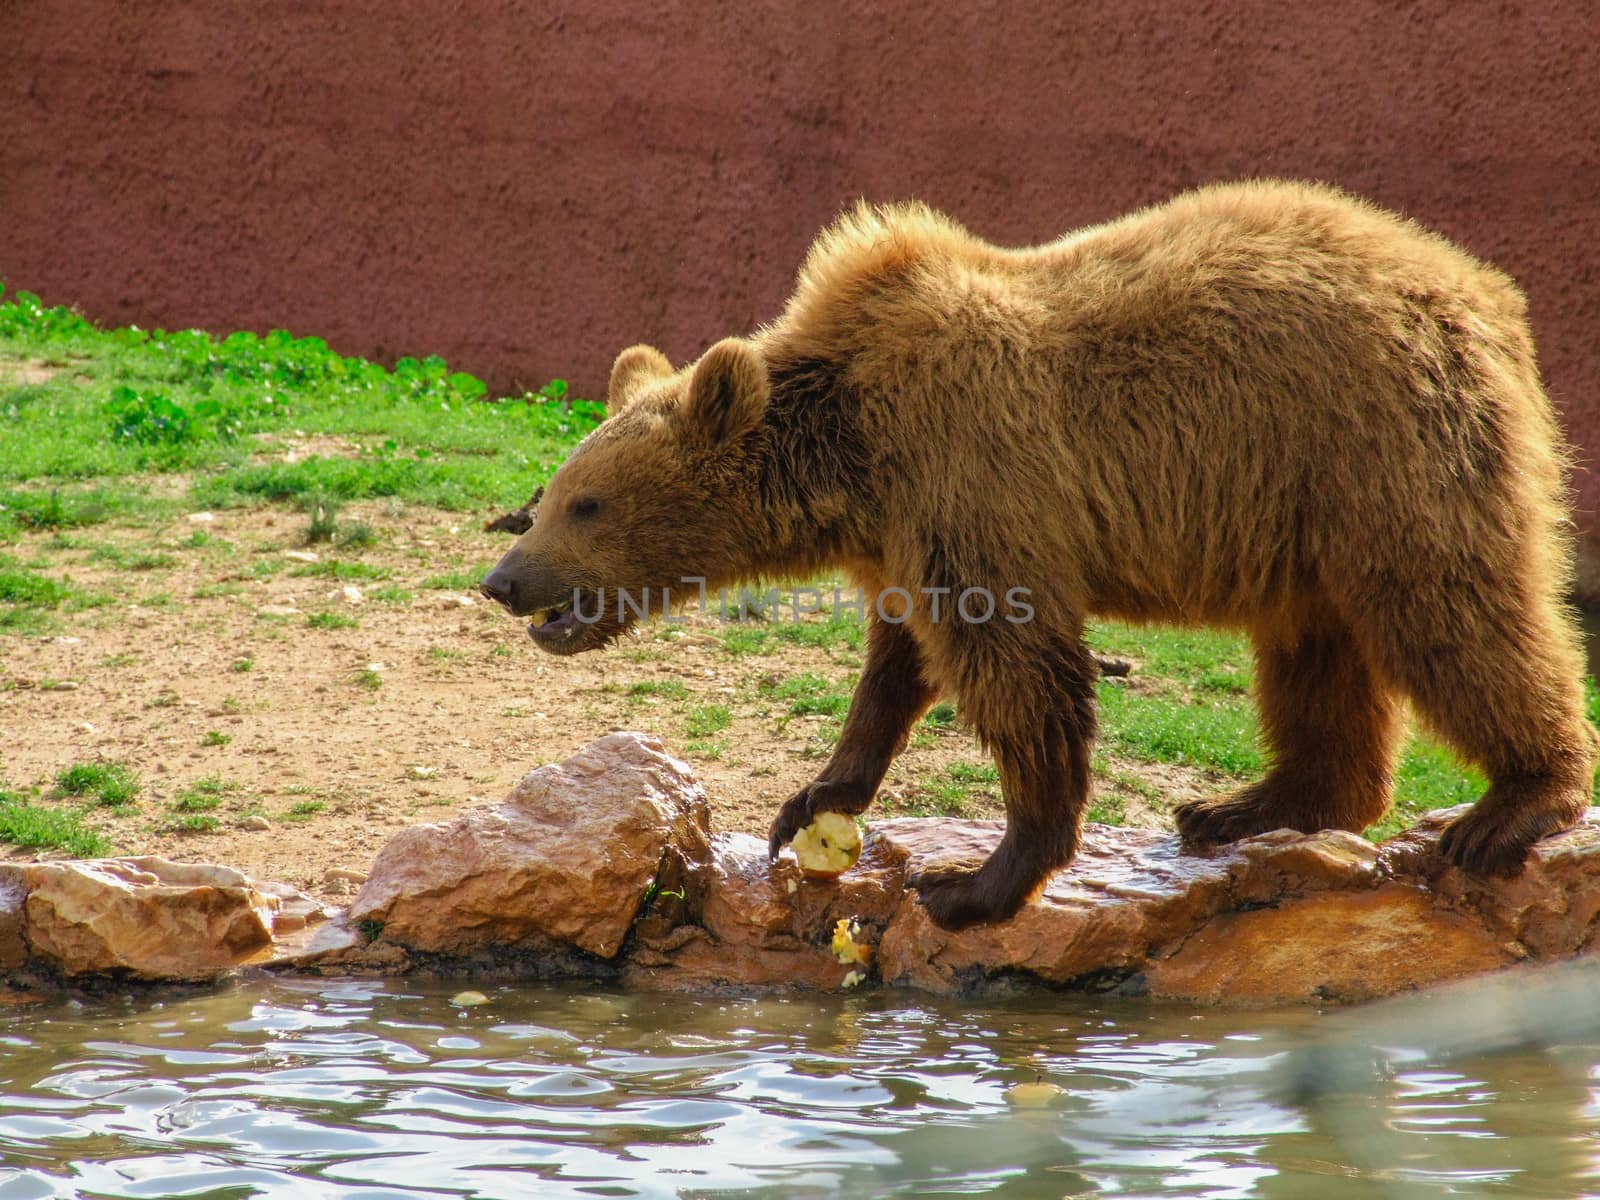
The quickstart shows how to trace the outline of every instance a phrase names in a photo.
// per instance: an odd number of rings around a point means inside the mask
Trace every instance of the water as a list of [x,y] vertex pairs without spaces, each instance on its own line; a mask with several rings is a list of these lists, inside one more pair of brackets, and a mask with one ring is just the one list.
[[[453,1007],[454,986],[394,981],[257,981],[219,993],[106,1000],[0,1012],[0,1197],[283,1197],[287,1198],[720,1196],[875,1197],[1369,1197],[1459,1195],[1553,1197],[1600,1193],[1600,1042],[1405,1064],[1343,1094],[1298,1103],[1280,1097],[1285,1049],[1352,1034],[1351,1013],[1205,1011],[1133,1001],[1043,995],[981,1004],[893,995],[712,999],[632,995],[541,985],[483,985],[489,1005]],[[1020,1109],[1007,1104],[1008,1087],[1041,1078],[1066,1089],[1054,1108]]]

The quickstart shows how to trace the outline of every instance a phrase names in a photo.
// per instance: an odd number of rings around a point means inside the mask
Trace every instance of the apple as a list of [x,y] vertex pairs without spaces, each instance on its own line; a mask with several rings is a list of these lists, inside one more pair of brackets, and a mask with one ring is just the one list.
[[802,871],[806,877],[833,878],[853,866],[860,856],[862,845],[860,832],[851,816],[835,812],[824,812],[796,833],[791,843]]

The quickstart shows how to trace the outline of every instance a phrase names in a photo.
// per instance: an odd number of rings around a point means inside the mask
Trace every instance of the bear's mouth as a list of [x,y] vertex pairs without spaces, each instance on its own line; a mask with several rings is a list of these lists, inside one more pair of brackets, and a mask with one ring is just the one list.
[[581,648],[581,644],[599,632],[597,628],[602,611],[599,596],[584,588],[574,592],[572,599],[559,605],[530,612],[527,633],[544,650],[569,651]]

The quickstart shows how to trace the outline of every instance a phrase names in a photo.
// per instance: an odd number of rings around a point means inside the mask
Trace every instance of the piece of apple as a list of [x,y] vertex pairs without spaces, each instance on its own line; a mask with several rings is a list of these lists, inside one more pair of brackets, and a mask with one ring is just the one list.
[[1041,1080],[1037,1080],[1033,1082],[1016,1084],[1008,1088],[1005,1094],[1007,1102],[1014,1107],[1023,1108],[1046,1108],[1054,1105],[1067,1094],[1064,1089],[1055,1084]]
[[862,845],[860,832],[851,816],[835,812],[824,812],[796,833],[791,843],[802,871],[807,877],[830,878],[837,876],[854,865],[860,856]]

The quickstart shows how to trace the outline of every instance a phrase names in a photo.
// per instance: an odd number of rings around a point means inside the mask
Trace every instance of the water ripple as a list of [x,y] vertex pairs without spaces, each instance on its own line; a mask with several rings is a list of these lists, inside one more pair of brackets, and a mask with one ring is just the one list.
[[[498,987],[483,1008],[453,1008],[445,984],[255,982],[226,992],[0,1014],[0,1195],[9,1200],[55,1197],[294,1197],[298,1200],[384,1200],[388,1197],[706,1197],[734,1192],[792,1196],[1406,1196],[1494,1191],[1506,1195],[1578,1194],[1600,1180],[1595,1114],[1600,1046],[1513,1052],[1398,1072],[1374,1094],[1299,1107],[1274,1098],[1264,1084],[1288,1039],[1315,1035],[1316,1013],[1228,1014],[1084,998],[1036,997],[983,1006],[879,996],[728,999],[634,996],[536,985]],[[1007,1089],[1039,1078],[1065,1089],[1053,1108],[1011,1108]]]

